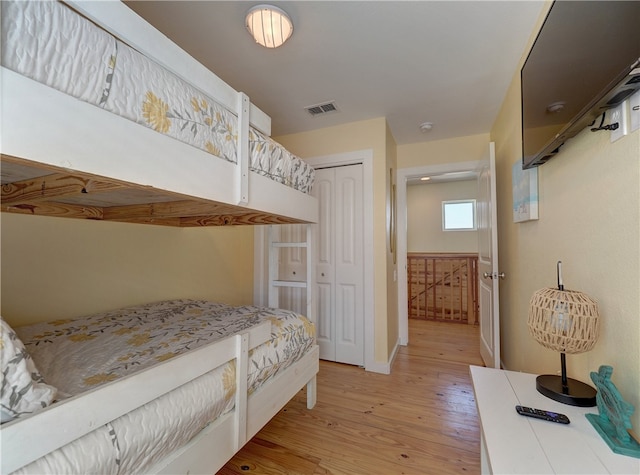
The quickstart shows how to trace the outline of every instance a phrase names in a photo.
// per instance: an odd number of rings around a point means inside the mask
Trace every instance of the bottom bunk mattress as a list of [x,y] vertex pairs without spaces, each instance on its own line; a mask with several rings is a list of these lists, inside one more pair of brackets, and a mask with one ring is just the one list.
[[[46,382],[58,389],[58,399],[76,395],[217,340],[243,331],[268,320],[271,324],[271,340],[249,351],[248,394],[259,389],[266,381],[297,361],[315,344],[314,325],[305,317],[286,310],[246,306],[238,307],[198,300],[173,300],[112,311],[76,319],[54,321],[16,328],[17,333]],[[215,369],[41,458],[17,471],[16,473],[133,473],[147,470],[164,457],[189,441],[211,422],[233,409],[235,390],[235,362],[232,361]]]

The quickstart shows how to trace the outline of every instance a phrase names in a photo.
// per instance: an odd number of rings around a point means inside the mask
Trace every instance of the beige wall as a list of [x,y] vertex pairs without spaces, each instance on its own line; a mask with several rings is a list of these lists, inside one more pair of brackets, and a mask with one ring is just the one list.
[[[27,216],[3,213],[1,217],[2,234],[1,265],[2,315],[10,324],[17,325],[56,318],[75,316],[140,303],[169,298],[205,298],[236,304],[251,304],[253,299],[253,227],[178,229],[166,227]],[[389,169],[396,169],[396,145],[383,117],[371,120],[277,138],[285,147],[302,157],[320,156],[369,149],[374,153],[374,227],[375,361],[381,363],[387,362],[398,338],[397,295],[387,229],[390,196],[389,185]]]
[[119,307],[171,298],[203,298],[235,304],[251,304],[253,297],[253,227],[201,228],[180,229],[168,227],[31,216],[1,213],[1,264],[2,316],[12,325],[76,316]]
[[397,152],[398,168],[410,168],[434,165],[439,165],[444,163],[474,161],[483,159],[487,154],[489,139],[489,133],[441,140],[402,145],[398,146]]
[[578,355],[567,355],[568,376],[590,383],[589,373],[605,363],[614,367],[613,380],[623,396],[637,408],[633,417],[635,428],[640,426],[640,276],[640,130],[611,144],[609,131],[594,133],[587,129],[565,143],[557,156],[539,168],[539,220],[517,224],[512,223],[511,166],[521,158],[519,77],[516,73],[490,136],[496,143],[500,270],[506,273],[506,279],[501,282],[500,299],[502,361],[507,369],[537,373],[556,373],[560,368],[559,354],[542,347],[529,336],[526,324],[529,298],[536,289],[556,285],[556,261],[562,260],[565,288],[584,291],[598,302],[602,321],[600,338],[592,351]]
[[346,124],[341,126],[324,128],[308,132],[277,137],[275,139],[293,153],[303,158],[307,158],[337,154],[369,149],[373,150],[373,179],[374,183],[373,210],[374,283],[375,341],[374,358],[377,363],[386,363],[390,357],[389,352],[397,340],[397,306],[392,303],[397,297],[396,285],[389,285],[389,280],[393,281],[393,271],[390,267],[389,238],[387,230],[389,207],[389,168],[395,169],[395,146],[384,117],[370,120]]
[[477,182],[473,180],[444,183],[424,184],[407,186],[407,252],[459,252],[478,253],[478,236],[476,231],[442,231],[442,201],[469,199],[477,199]]

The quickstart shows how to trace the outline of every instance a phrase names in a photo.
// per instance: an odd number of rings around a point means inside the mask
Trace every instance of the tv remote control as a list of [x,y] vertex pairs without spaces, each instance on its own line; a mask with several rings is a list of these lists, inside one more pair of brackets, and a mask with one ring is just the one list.
[[521,415],[545,420],[558,423],[565,424],[569,424],[570,422],[569,418],[566,415],[524,406],[516,405],[515,407],[517,412]]

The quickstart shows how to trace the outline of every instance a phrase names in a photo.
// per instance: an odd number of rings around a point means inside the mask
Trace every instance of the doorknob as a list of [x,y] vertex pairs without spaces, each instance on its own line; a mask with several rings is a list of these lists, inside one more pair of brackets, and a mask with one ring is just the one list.
[[[487,278],[492,279],[494,278],[494,275],[492,273],[484,272],[483,274],[483,278]],[[505,279],[505,273],[503,272],[499,272],[501,273],[496,273],[495,278]]]

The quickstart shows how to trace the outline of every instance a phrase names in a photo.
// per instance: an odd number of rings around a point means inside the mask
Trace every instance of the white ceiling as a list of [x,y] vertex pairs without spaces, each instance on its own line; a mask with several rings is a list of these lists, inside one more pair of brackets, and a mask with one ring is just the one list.
[[[245,92],[256,105],[271,116],[273,136],[294,133],[384,116],[398,145],[489,132],[543,6],[544,0],[458,1],[285,1],[270,2],[288,12],[294,24],[293,36],[279,49],[266,49],[255,43],[244,27],[245,13],[258,2],[236,1],[157,1],[127,2],[135,11],[237,90]],[[313,117],[304,109],[309,106],[334,100],[339,112]],[[426,121],[435,123],[431,132],[421,133],[419,125]]]

